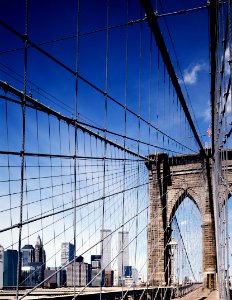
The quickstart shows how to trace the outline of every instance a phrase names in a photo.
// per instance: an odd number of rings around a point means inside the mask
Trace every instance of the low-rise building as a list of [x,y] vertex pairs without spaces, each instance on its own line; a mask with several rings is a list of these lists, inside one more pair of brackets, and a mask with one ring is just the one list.
[[[46,280],[44,284],[44,288],[57,288],[57,274],[53,274],[57,272],[56,268],[53,268],[49,267],[44,270],[44,279]],[[48,278],[50,279],[47,279]]]
[[87,284],[88,278],[88,264],[86,263],[84,263],[83,258],[84,257],[80,256],[75,259],[75,262],[70,263],[67,267],[67,286],[71,287],[72,285],[73,287],[75,282],[75,286],[84,286]]

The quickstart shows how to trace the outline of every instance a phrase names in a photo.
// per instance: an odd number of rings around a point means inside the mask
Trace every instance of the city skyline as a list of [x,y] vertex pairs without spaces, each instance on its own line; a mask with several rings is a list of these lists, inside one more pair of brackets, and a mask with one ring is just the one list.
[[[24,261],[29,262],[46,261],[46,250],[43,245],[43,242],[39,234],[35,241],[35,247],[33,247],[33,244],[26,244],[22,246],[22,266],[24,265]],[[111,237],[112,231],[109,229],[100,229],[100,245],[101,251],[99,251],[99,256],[101,253],[105,253],[105,259],[103,257],[101,261],[105,260],[105,265],[103,268],[110,269],[111,253]],[[61,246],[59,252],[61,257],[59,266],[65,265],[69,261],[74,260],[74,248],[73,239],[69,242],[61,242]],[[125,239],[123,244],[122,241],[122,232],[118,232],[118,254],[116,260],[120,259],[120,253],[123,247],[125,247],[125,257],[127,265],[129,265],[129,251],[127,246],[129,245],[129,232],[125,231]],[[23,254],[24,250],[26,252],[25,259]],[[8,249],[2,246],[5,252]],[[121,262],[116,265],[121,265]],[[75,255],[78,257],[78,254]],[[103,235],[102,230],[104,233]],[[88,261],[91,262],[91,260]],[[104,266],[104,261],[103,264]]]
[[[117,232],[118,240],[117,239],[118,251],[116,258],[112,260],[116,262],[117,267],[115,267],[115,263],[113,268],[110,268],[111,263],[108,263],[111,261],[109,253],[110,248],[111,244],[111,238],[109,240],[109,236],[111,237],[112,231],[109,229],[101,229],[100,232],[100,245],[101,251],[93,255],[101,257],[101,267],[99,270],[109,271],[110,270],[114,271],[116,275],[114,282],[117,286],[121,285],[120,281],[123,276],[124,272],[130,273],[128,267],[133,268],[137,267],[129,262],[129,247],[126,247],[130,244],[129,239],[129,231],[121,231]],[[46,259],[46,249],[43,248],[43,242],[38,234],[38,236],[35,242],[35,248],[31,244],[27,244],[22,247],[22,271],[30,272],[27,266],[32,263],[37,261],[34,258],[39,257],[42,259]],[[74,245],[70,242],[62,242],[59,250],[61,259],[60,262],[62,263],[55,265],[48,265],[46,270],[53,268],[57,270],[61,267],[63,270],[62,266],[67,265],[69,269],[69,273],[73,270],[74,262]],[[176,265],[175,273],[176,279],[179,278],[178,281],[182,282],[186,276],[187,272],[188,266],[180,271]],[[91,259],[92,255],[91,253],[88,259],[88,255],[82,258],[81,262],[83,263],[91,264]],[[181,212],[178,213],[176,218],[180,218],[180,226],[186,225],[186,221],[181,219]],[[66,274],[65,276],[64,282],[73,282],[73,278],[69,274],[69,279],[66,279]],[[189,248],[187,243],[187,248],[189,256],[194,255]],[[44,260],[41,266],[45,271],[46,260]],[[178,261],[180,253],[178,251],[174,259]],[[186,234],[187,233],[182,232],[184,239]],[[36,256],[36,246],[39,251]],[[24,257],[23,252],[29,253]],[[188,202],[184,203],[185,206],[190,204]],[[75,255],[77,259],[82,256]],[[136,269],[138,273],[140,268]],[[28,263],[24,263],[25,259]],[[63,269],[67,271],[67,267]],[[106,258],[109,258],[107,263]],[[104,251],[106,252],[104,258]],[[199,269],[195,266],[197,271]],[[175,236],[178,232],[174,234]],[[18,250],[13,250],[16,252]],[[143,279],[145,277],[142,275]]]
[[[134,285],[138,280],[138,272],[136,268],[129,265],[129,253],[127,250],[124,255],[118,255],[118,268],[122,268],[124,270],[112,270],[109,265],[110,260],[106,261],[107,258],[110,259],[111,241],[109,237],[111,234],[111,230],[107,229],[100,230],[102,246],[102,254],[91,255],[91,264],[86,263],[83,256],[74,256],[74,245],[68,242],[63,242],[61,245],[61,266],[53,267],[46,267],[46,251],[43,247],[43,242],[38,234],[34,247],[30,244],[23,245],[21,250],[22,260],[21,275],[22,281],[21,285],[28,286],[32,286],[39,285],[41,281],[45,281],[42,286],[47,286],[45,274],[51,275],[56,273],[56,285],[60,284],[62,286],[74,286],[74,277],[76,282],[77,286],[84,286],[90,282],[90,286],[121,286],[122,284],[131,285],[129,278],[133,278]],[[16,255],[18,250],[4,250],[2,246],[3,256],[0,256],[0,268],[3,281],[4,275],[10,272],[13,276],[16,277],[17,263],[17,259],[15,259],[15,268],[13,269],[6,267],[4,269],[4,263],[1,264],[1,259],[4,258],[4,252],[7,258],[8,256],[8,251],[13,251]],[[122,232],[121,230],[118,234],[118,243],[120,251],[128,244],[128,240],[129,232]],[[9,281],[5,278],[3,286],[7,287]],[[54,286],[55,283],[54,279],[48,282]],[[60,283],[58,283],[58,274],[60,274]],[[15,278],[14,279],[14,286],[16,283],[16,278]],[[123,259],[124,258],[123,266],[121,266]],[[89,271],[90,265],[92,272]],[[106,252],[104,256],[104,251]]]
[[[218,286],[220,294],[229,293],[232,265],[232,220],[231,174],[232,166],[232,113],[231,82],[232,40],[231,3],[201,0],[189,1],[124,0],[112,1],[73,0],[69,1],[41,0],[9,0],[2,3],[0,13],[0,132],[0,217],[2,226],[0,230],[0,243],[4,260],[0,258],[0,285],[17,286],[15,296],[18,300],[21,287],[31,287],[29,295],[37,285],[43,288],[86,286],[104,287],[113,285],[133,287],[133,281],[143,278],[146,286],[169,287],[174,283],[178,285],[203,281],[203,286],[212,289]],[[171,248],[175,239],[175,255]]]

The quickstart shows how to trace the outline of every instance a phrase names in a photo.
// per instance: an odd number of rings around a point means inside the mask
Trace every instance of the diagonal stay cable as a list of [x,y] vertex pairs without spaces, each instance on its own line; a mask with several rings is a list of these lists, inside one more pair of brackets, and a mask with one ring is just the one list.
[[[162,17],[166,17],[181,14],[183,14],[200,10],[205,9],[206,9],[210,6],[206,5],[204,6],[196,7],[183,10],[176,11],[159,14],[157,16],[158,18]],[[75,34],[71,34],[73,35],[64,36],[54,39],[43,41],[38,43],[37,45],[39,46],[48,45],[54,43],[68,40],[73,39],[74,39],[78,36]],[[144,22],[146,21],[146,17],[144,18],[135,20],[131,20],[125,23],[114,25],[108,27],[109,30],[116,29],[130,25],[141,24],[139,23]],[[94,34],[101,32],[106,31],[106,28],[99,28],[97,29],[80,33],[78,37]],[[0,55],[17,51],[25,49],[22,47],[18,47],[16,48],[8,49],[0,51]]]
[[152,32],[156,41],[157,46],[159,49],[161,53],[163,60],[164,64],[165,64],[170,77],[174,88],[175,88],[176,93],[184,111],[186,117],[196,140],[203,155],[206,157],[206,154],[198,134],[189,111],[184,97],[173,66],[170,57],[163,37],[161,31],[151,3],[149,0],[140,0],[141,3],[147,16],[147,19]]
[[184,250],[186,254],[187,259],[192,273],[195,281],[196,281],[195,274],[194,274],[192,266],[187,252],[183,238],[183,236],[182,236],[178,221],[175,215],[174,218],[177,225],[178,230],[180,235]]
[[[129,136],[126,136],[117,132],[109,130],[110,129],[105,129],[101,127],[88,123],[78,120],[78,124],[84,127],[84,128],[88,127],[95,130],[108,133],[109,135],[113,135],[117,137],[125,139],[137,143],[138,141],[137,139]],[[153,143],[149,143],[143,140],[139,140],[139,144],[142,144],[147,146],[164,151],[171,151],[172,153],[181,154],[185,154],[181,152],[173,150],[174,149],[169,149],[165,147],[163,147]],[[21,105],[21,101],[19,101],[10,97],[8,97],[4,95],[0,95],[0,99],[3,99]],[[26,103],[25,106],[34,109],[44,112],[45,111],[41,108],[33,106],[32,104]],[[190,150],[192,152],[196,152],[192,149],[187,147],[184,147]],[[69,119],[71,120],[72,123],[73,121],[73,119]],[[125,148],[128,149],[128,148],[129,147]],[[137,156],[137,151],[136,154]],[[1,81],[0,83],[1,85]]]
[[[111,96],[93,83],[81,75],[77,72],[73,70],[69,67],[43,49],[27,38],[27,43],[29,44],[38,51],[53,61],[58,65],[60,66],[73,75],[78,77],[82,82],[84,82],[104,96],[105,96],[112,101],[121,107],[126,109],[127,111],[138,118],[146,124],[149,125],[157,131],[166,137],[183,146],[188,149],[190,149],[185,145],[184,145],[161,130],[155,126],[149,123],[147,120],[140,116],[131,109],[127,107],[125,108],[125,106],[120,102],[118,100]],[[0,20],[0,25],[1,25],[11,32],[24,41],[25,40],[25,36],[10,26],[2,20]],[[179,86],[178,81],[176,77],[177,83]],[[191,151],[193,151],[192,148]]]
[[[52,115],[56,117],[60,120],[64,120],[67,124],[72,124],[75,128],[75,126],[79,129],[80,129],[84,132],[88,133],[93,136],[103,141],[105,141],[109,144],[129,153],[135,155],[133,156],[138,156],[144,159],[146,159],[146,157],[141,155],[126,148],[125,148],[117,143],[108,139],[93,131],[79,124],[79,122],[72,118],[67,117],[58,112],[57,112],[45,105],[36,100],[29,96],[26,96],[26,101],[40,108],[47,113]],[[0,80],[0,86],[5,92],[8,91],[13,94],[17,96],[21,99],[23,99],[23,93],[4,82]]]
[[[15,225],[0,230],[0,233],[7,231],[14,228],[18,228],[24,225],[32,223],[36,221],[50,217],[61,213],[64,212],[74,209],[73,205],[72,207],[71,207],[57,211],[56,212],[45,215],[39,217],[24,221],[21,223],[13,224]],[[144,186],[148,184],[148,182],[146,182],[146,183],[123,190],[109,195],[104,196],[107,197],[112,197],[119,194],[123,193],[123,192],[138,188]],[[76,205],[76,207],[78,207],[85,206],[98,201],[102,199],[102,197],[95,199],[86,203],[83,203],[79,205]]]

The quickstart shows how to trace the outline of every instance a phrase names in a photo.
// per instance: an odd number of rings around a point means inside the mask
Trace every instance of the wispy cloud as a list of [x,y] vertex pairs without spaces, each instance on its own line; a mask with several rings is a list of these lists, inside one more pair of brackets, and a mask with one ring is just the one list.
[[180,83],[184,83],[183,82],[184,80],[185,84],[189,84],[191,85],[196,83],[197,82],[197,78],[198,72],[199,72],[203,69],[205,65],[200,63],[198,63],[196,64],[191,66],[184,70],[183,81],[181,80],[180,79]]
[[227,47],[225,53],[225,69],[226,75],[229,75],[230,73],[230,67],[229,62],[230,58],[229,47]]
[[184,70],[184,80],[185,84],[195,84],[197,81],[197,76],[198,72],[199,72],[203,69],[204,65],[204,64],[197,63],[197,64],[188,68]]

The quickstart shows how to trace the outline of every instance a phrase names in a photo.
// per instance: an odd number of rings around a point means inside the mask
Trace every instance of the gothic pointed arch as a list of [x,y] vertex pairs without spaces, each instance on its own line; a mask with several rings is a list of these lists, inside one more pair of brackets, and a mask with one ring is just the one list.
[[190,188],[186,189],[183,189],[179,191],[174,195],[173,199],[170,199],[171,204],[169,216],[169,222],[170,224],[176,212],[183,201],[187,198],[191,199],[191,201],[195,204],[199,211],[202,219],[203,212],[202,210],[202,206],[200,202],[199,195],[197,192]]

